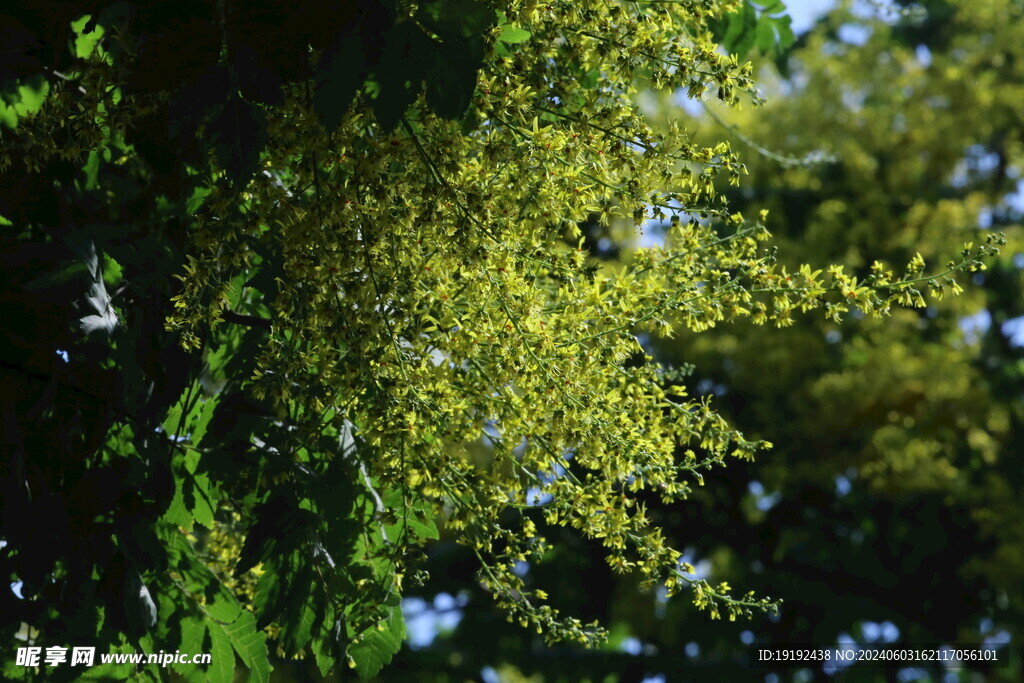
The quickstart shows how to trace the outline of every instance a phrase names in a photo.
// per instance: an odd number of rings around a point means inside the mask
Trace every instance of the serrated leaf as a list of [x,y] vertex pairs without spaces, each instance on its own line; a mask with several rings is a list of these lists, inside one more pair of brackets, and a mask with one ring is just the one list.
[[204,651],[204,639],[207,633],[207,627],[205,621],[198,616],[186,616],[180,620],[179,625],[181,635],[180,646],[183,651],[194,652],[200,652]]
[[288,598],[285,583],[278,574],[278,563],[276,562],[263,568],[256,585],[252,606],[258,618],[257,625],[264,626],[272,622],[285,608]]
[[382,629],[373,626],[360,634],[359,641],[348,648],[348,654],[355,663],[355,668],[361,680],[367,680],[376,675],[387,664],[400,649],[405,636],[405,624],[400,607],[394,607],[387,610],[388,617],[381,623]]
[[255,617],[249,612],[243,611],[242,615],[230,624],[223,627],[223,631],[235,651],[249,670],[248,680],[260,683],[268,683],[270,679],[271,666],[269,660],[269,655],[266,643],[266,634],[256,628]]
[[[172,668],[189,682],[203,683],[212,679],[209,670],[217,665],[217,654],[211,649],[206,621],[197,616],[188,616],[180,620],[181,639],[178,647],[182,652],[199,653],[211,653],[211,664],[207,666],[180,663],[172,664]],[[233,661],[234,656],[229,647],[229,652]]]
[[326,640],[315,640],[312,648],[315,660],[318,668],[322,676],[326,677],[335,666],[336,658],[328,650]]
[[337,639],[343,631],[335,617],[334,609],[324,592],[320,607],[321,611],[314,615],[315,621],[312,638],[310,642],[310,649],[318,667],[323,675],[326,677],[337,661],[344,661],[344,651]]
[[756,37],[758,22],[758,13],[752,3],[747,0],[738,11],[726,15],[725,19],[727,23],[721,41],[722,46],[730,52],[742,57],[753,47]]
[[212,528],[216,506],[216,501],[207,474],[195,474],[187,469],[190,465],[182,459],[177,459],[174,465],[175,475],[175,493],[167,510],[161,519],[191,532],[196,521],[208,529]]
[[215,509],[215,504],[211,498],[208,477],[204,474],[191,474],[185,483],[189,488],[192,500],[190,502],[186,494],[186,504],[191,503],[191,509],[195,521],[207,529],[211,529],[213,525]]
[[293,501],[278,496],[260,507],[257,512],[257,520],[247,535],[234,571],[235,577],[240,576],[257,564],[272,557],[281,560],[290,556],[292,551],[298,548],[308,536],[308,530],[318,523],[316,515],[309,511],[293,507]]
[[209,627],[211,660],[206,672],[209,681],[213,683],[231,683],[234,679],[236,664],[235,656],[231,641],[224,629],[216,625]]
[[304,647],[310,640],[315,629],[317,621],[315,609],[309,603],[302,605],[297,611],[297,617],[284,634],[285,648],[289,653],[296,653]]
[[158,536],[164,541],[172,568],[181,575],[186,590],[193,594],[202,595],[205,601],[204,610],[209,617],[221,623],[230,623],[237,619],[243,611],[241,604],[212,571],[196,557],[192,545],[177,528],[168,524],[162,524],[158,530]]
[[184,503],[184,496],[182,490],[182,483],[180,478],[176,478],[176,492],[168,508],[164,513],[161,519],[187,531],[191,531],[194,525],[194,517]]

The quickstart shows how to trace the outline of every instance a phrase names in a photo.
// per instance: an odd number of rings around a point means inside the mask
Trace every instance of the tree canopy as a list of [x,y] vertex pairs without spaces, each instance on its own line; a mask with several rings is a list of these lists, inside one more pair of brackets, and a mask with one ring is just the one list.
[[[475,608],[481,596],[450,580],[439,588],[462,598],[459,623],[426,646],[399,654],[404,670],[430,670],[439,682],[490,665],[507,681],[635,680],[661,673],[668,679],[749,680],[770,670],[750,671],[751,648],[850,640],[862,645],[1001,641],[1012,666],[989,674],[989,680],[1014,681],[1021,677],[1014,648],[1020,639],[1020,502],[1021,338],[1020,126],[1015,113],[1020,44],[1016,4],[934,3],[901,14],[884,6],[838,6],[772,63],[750,52],[767,103],[759,109],[680,105],[671,92],[647,107],[655,128],[670,119],[686,121],[699,137],[728,136],[750,171],[738,188],[727,189],[730,206],[748,215],[765,208],[780,260],[795,268],[800,262],[833,262],[862,273],[876,257],[900,262],[918,250],[928,259],[1003,229],[1010,243],[962,295],[882,318],[850,316],[841,326],[815,315],[800,316],[785,329],[739,323],[656,341],[651,355],[667,365],[694,365],[687,383],[697,395],[712,395],[721,414],[752,438],[770,438],[775,447],[752,462],[716,470],[684,506],[650,506],[649,513],[671,542],[714,580],[755,587],[785,599],[778,617],[741,625],[706,622],[683,600],[665,602],[657,591],[638,594],[630,577],[604,577],[596,548],[565,538],[548,562],[528,569],[536,582],[554,586],[566,607],[607,623],[612,639],[601,652],[588,653],[566,647],[540,652],[530,635],[501,627]],[[892,680],[896,672],[854,666],[838,676],[820,667],[771,671],[782,680]],[[599,251],[607,258],[629,262],[636,241],[628,232],[591,225],[588,240],[618,244]],[[944,667],[906,666],[898,680],[973,680],[971,671],[954,674]],[[431,555],[432,567],[458,566],[449,547]],[[438,590],[429,585],[417,590],[429,606]]]
[[[670,594],[682,591],[712,618],[776,611],[777,600],[700,578],[651,512],[661,506],[684,509],[689,495],[728,457],[751,459],[773,436],[749,440],[674,368],[656,361],[648,341],[744,321],[786,327],[810,311],[836,323],[850,313],[874,318],[960,289],[956,277],[981,269],[1003,239],[995,232],[928,255],[946,266],[929,269],[911,242],[899,262],[783,264],[764,224],[731,208],[726,193],[746,171],[729,144],[646,118],[635,99],[640,90],[714,97],[728,105],[757,101],[750,64],[738,59],[751,26],[762,50],[789,40],[774,8],[752,14],[733,2],[486,2],[475,0],[323,2],[91,2],[28,3],[3,10],[0,216],[3,220],[3,437],[0,569],[20,594],[0,590],[0,629],[47,644],[94,644],[102,651],[211,651],[210,669],[174,664],[175,673],[195,680],[232,680],[239,660],[253,680],[269,680],[272,659],[306,657],[325,675],[353,668],[364,678],[375,676],[399,648],[405,633],[400,604],[407,589],[427,581],[423,549],[443,533],[466,549],[478,582],[510,619],[555,641],[595,644],[607,635],[601,626],[562,612],[519,563],[544,564],[570,536],[600,547],[607,568]],[[641,226],[665,221],[665,246],[636,251],[627,262],[604,262],[588,237],[589,226]],[[157,669],[110,664],[93,675],[159,677]],[[29,669],[7,665],[5,678],[32,675]],[[717,50],[716,36],[736,51]]]

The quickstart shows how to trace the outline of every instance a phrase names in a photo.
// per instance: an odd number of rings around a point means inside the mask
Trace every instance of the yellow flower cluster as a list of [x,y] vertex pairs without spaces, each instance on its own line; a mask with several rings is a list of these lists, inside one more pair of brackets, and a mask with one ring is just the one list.
[[[364,106],[353,107],[334,134],[319,127],[306,92],[297,89],[271,118],[264,172],[251,182],[240,206],[234,196],[215,190],[202,206],[175,316],[167,324],[187,335],[219,319],[230,306],[268,317],[272,331],[259,357],[251,391],[274,402],[311,442],[327,430],[355,429],[356,455],[378,491],[395,491],[430,508],[481,559],[481,580],[513,619],[553,637],[593,642],[601,629],[559,616],[513,569],[520,560],[539,560],[548,547],[534,521],[563,525],[604,544],[613,571],[632,571],[672,592],[691,585],[695,603],[716,618],[723,609],[732,618],[777,604],[697,580],[646,514],[643,494],[681,502],[704,471],[732,456],[748,458],[769,444],[748,442],[717,415],[709,401],[689,398],[685,387],[668,383],[637,340],[640,333],[670,335],[680,324],[696,332],[739,318],[787,326],[795,313],[819,308],[836,321],[849,310],[883,314],[894,304],[920,306],[923,263],[915,259],[900,279],[880,264],[862,281],[838,268],[790,272],[774,263],[763,226],[728,211],[715,183],[737,182],[744,168],[726,144],[701,146],[677,126],[656,132],[646,123],[633,98],[641,88],[684,90],[693,98],[709,93],[729,102],[752,87],[749,67],[715,49],[705,22],[736,3],[696,0],[674,3],[565,1],[500,3],[509,21],[530,31],[530,40],[488,60],[464,128],[413,108],[394,132],[382,131]],[[635,222],[674,216],[665,246],[641,251],[621,268],[598,268],[583,249],[579,224],[588,220]],[[273,293],[246,287],[262,254],[279,254],[283,265]],[[392,538],[383,548],[392,562],[395,591],[408,569],[402,543]],[[945,274],[977,267],[988,246],[968,250]]]

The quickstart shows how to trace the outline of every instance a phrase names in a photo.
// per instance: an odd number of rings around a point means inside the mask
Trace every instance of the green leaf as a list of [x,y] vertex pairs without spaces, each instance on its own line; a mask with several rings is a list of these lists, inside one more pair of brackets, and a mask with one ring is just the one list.
[[19,119],[35,114],[39,112],[50,90],[49,82],[41,75],[37,74],[24,79],[13,80],[0,84],[0,122],[12,129],[17,127]]
[[214,637],[215,628],[211,632],[207,627],[207,622],[199,616],[187,616],[180,621],[181,637],[179,648],[182,652],[199,653],[211,653],[211,661],[209,665],[181,664],[173,664],[172,668],[187,680],[202,683],[210,681],[230,683],[233,675],[235,657],[230,645],[225,636],[220,636],[227,647],[227,657],[222,651],[218,651]]
[[[207,678],[199,680],[233,681],[234,661],[232,649],[237,652],[250,671],[249,680],[269,681],[270,667],[264,634],[256,629],[252,614],[243,610],[238,602],[213,573],[195,557],[190,543],[177,531],[164,526],[161,535],[168,547],[173,567],[181,574],[187,594],[202,596],[205,603],[202,608],[206,616],[205,622],[211,639],[211,662]],[[194,643],[200,625],[184,620],[182,624],[182,638]]]
[[273,560],[284,568],[291,559],[293,552],[299,549],[309,537],[309,531],[319,523],[316,515],[307,510],[294,507],[294,501],[278,496],[263,505],[256,512],[256,520],[246,537],[234,571],[237,578],[261,562]]
[[338,35],[332,45],[322,55],[316,75],[316,83],[313,101],[313,107],[320,121],[328,132],[336,130],[366,78],[364,52],[358,40],[346,31]]
[[263,571],[258,580],[253,600],[253,608],[258,618],[257,625],[261,627],[271,623],[283,613],[291,601],[298,599],[305,603],[306,593],[299,596],[292,595],[290,590],[295,569],[294,553],[282,558],[274,558],[263,567]]
[[[182,412],[186,400],[191,392],[185,392],[168,412],[162,424],[163,431],[169,435],[175,435],[180,432],[181,437],[188,437],[188,443],[195,445],[200,444],[213,417],[218,403],[217,399],[213,397],[202,397],[195,401],[190,412],[182,420]],[[194,385],[191,391],[202,391],[198,385]]]
[[792,46],[795,41],[795,36],[791,27],[792,19],[788,14],[780,17],[776,17],[774,20],[776,30],[779,36],[778,45],[778,51],[784,50]]
[[212,192],[212,187],[197,186],[193,191],[186,203],[186,213],[190,216],[194,214],[203,204],[205,200]]
[[[212,485],[208,474],[199,467],[203,455],[193,447],[200,443],[214,414],[218,401],[212,397],[205,397],[195,400],[188,415],[182,418],[183,404],[192,392],[186,392],[169,411],[161,427],[169,439],[187,439],[187,444],[182,444],[172,462],[175,484],[175,493],[163,517],[165,521],[191,532],[195,521],[207,528],[212,528],[217,503],[221,496],[219,490]],[[200,391],[197,385],[192,391]]]
[[207,133],[210,137],[217,160],[231,184],[237,187],[244,187],[259,166],[259,157],[266,145],[266,116],[257,105],[247,101],[239,93],[233,92],[227,99],[226,103],[207,125]]
[[204,649],[204,640],[207,630],[205,621],[201,617],[194,615],[183,617],[179,622],[181,637],[180,644],[182,651],[197,652],[202,652]]
[[763,16],[757,24],[755,41],[758,49],[762,54],[766,54],[774,48],[776,41],[776,35],[773,29],[773,22],[767,17]]
[[266,643],[266,634],[256,628],[255,617],[249,612],[243,611],[240,617],[228,625],[222,627],[223,632],[227,637],[236,652],[249,670],[248,680],[260,683],[269,683],[272,668],[269,661],[269,655]]
[[336,661],[331,652],[320,644],[324,641],[314,641],[313,652],[317,666],[322,676],[326,677],[334,667]]
[[422,90],[425,66],[435,50],[432,40],[412,21],[404,21],[391,28],[385,36],[385,53],[374,73],[379,90],[373,102],[373,110],[379,124],[386,130],[393,129]]
[[214,142],[214,148],[218,161],[234,187],[239,188],[244,187],[258,168],[259,158],[266,144],[266,118],[264,112],[256,105],[243,100],[239,94],[234,93],[221,110],[210,122],[207,129]]
[[286,651],[292,654],[296,653],[300,650],[310,641],[317,623],[316,610],[308,603],[299,607],[296,618],[282,638]]
[[221,623],[231,623],[243,613],[243,608],[237,599],[211,570],[196,557],[192,545],[177,528],[168,524],[161,524],[157,533],[166,545],[171,566],[182,576],[184,587],[191,595],[202,595],[205,601],[203,608],[208,616]]
[[323,616],[320,632],[312,639],[310,647],[318,668],[322,675],[326,677],[339,661],[345,661],[345,650],[339,639],[345,633],[340,621],[335,619],[333,609],[328,605]]
[[[86,681],[101,681],[105,683],[112,681],[124,681],[131,680],[135,670],[135,666],[131,664],[120,664],[116,663],[100,664],[100,655],[103,651],[98,647],[95,659],[96,665],[83,669],[79,680]],[[132,654],[136,651],[134,647],[127,645],[118,645],[107,650],[106,654]]]
[[17,128],[18,117],[13,107],[10,107],[0,98],[0,123],[11,129]]
[[583,88],[592,89],[596,87],[599,82],[600,76],[600,71],[597,69],[592,69],[586,72],[582,72],[580,76],[578,76],[578,81]]
[[[206,673],[212,683],[231,683],[234,679],[236,660],[231,640],[225,630],[217,625],[213,625],[209,628],[211,661]],[[257,654],[254,649],[254,656]]]
[[746,0],[739,10],[723,17],[717,24],[716,34],[721,45],[730,52],[742,57],[754,47],[764,54],[779,53],[792,45],[795,39],[791,29],[791,19],[786,13],[786,8],[782,0],[766,0],[762,2]]
[[467,40],[453,39],[440,46],[431,53],[426,75],[426,102],[435,113],[443,118],[454,120],[462,118],[471,104],[477,81],[479,68],[482,64],[482,50]]
[[747,0],[738,11],[729,14],[724,17],[725,25],[720,41],[723,47],[730,52],[743,57],[755,43],[758,21],[758,13],[753,4]]
[[529,31],[509,24],[501,27],[501,31],[498,37],[498,40],[505,43],[522,43],[527,41],[532,35]]
[[89,191],[95,190],[99,188],[98,180],[98,176],[100,164],[101,153],[97,150],[90,150],[86,163],[83,168],[86,178],[85,189]]
[[[189,451],[184,458],[184,472],[180,468],[176,474],[176,488],[175,501],[172,501],[172,507],[180,494],[183,507],[189,511],[191,519],[208,529],[213,527],[214,514],[216,510],[216,500],[211,494],[211,487],[207,474],[194,474],[199,455],[196,451]],[[187,529],[192,529],[192,523],[180,525]]]
[[356,643],[349,647],[348,653],[354,662],[356,670],[361,680],[367,680],[376,675],[387,664],[400,649],[406,633],[403,616],[400,607],[387,608],[387,617],[375,627],[371,627],[363,632]]
[[20,106],[19,115],[23,116],[38,113],[50,91],[49,82],[41,76],[35,76],[28,79],[27,83],[18,86],[18,91]]
[[428,517],[422,522],[414,516],[410,516],[407,523],[408,527],[415,533],[418,538],[422,540],[439,539],[439,532],[433,519]]
[[90,23],[91,15],[86,14],[71,23],[71,25],[74,35],[74,51],[77,58],[82,59],[87,59],[92,53],[104,34],[104,28],[93,23],[90,32],[85,32],[86,25]]

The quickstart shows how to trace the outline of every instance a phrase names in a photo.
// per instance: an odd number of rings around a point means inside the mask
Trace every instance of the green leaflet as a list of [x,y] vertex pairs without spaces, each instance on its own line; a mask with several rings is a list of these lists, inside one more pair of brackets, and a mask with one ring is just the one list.
[[476,85],[478,71],[482,64],[483,56],[483,49],[480,41],[461,38],[454,38],[434,47],[428,54],[426,77],[426,97],[428,105],[440,116],[452,120],[461,118],[466,112],[471,102]]
[[223,626],[223,631],[235,651],[249,670],[248,681],[255,681],[259,683],[269,682],[271,669],[265,634],[257,629],[255,619],[251,613],[243,611],[240,617],[230,624]]
[[[199,653],[213,652],[208,638],[206,622],[197,614],[182,617],[178,624],[181,635],[180,650],[184,652]],[[174,670],[191,682],[212,679],[208,670],[201,666],[190,664],[173,664]],[[211,656],[211,669],[219,665],[218,656],[214,652]],[[234,660],[233,654],[227,664],[233,668]],[[161,609],[165,603],[161,601]]]
[[32,115],[39,112],[50,90],[49,82],[41,75],[35,75],[16,81],[11,85],[5,84],[0,91],[0,122],[9,128],[13,129],[17,127],[19,119]]
[[212,626],[207,629],[210,637],[210,645],[211,663],[207,673],[211,682],[216,683],[221,681],[228,682],[233,681],[235,672],[235,658],[231,641],[223,629],[218,626]]
[[75,35],[74,40],[74,51],[76,56],[80,59],[88,59],[105,33],[103,27],[94,24],[89,31],[85,30],[91,20],[92,16],[87,14],[72,22],[71,26]]
[[528,31],[510,24],[502,25],[498,38],[499,41],[512,44],[525,42],[533,35]]
[[348,653],[361,680],[368,680],[377,674],[392,658],[400,649],[406,634],[404,620],[399,606],[387,609],[387,617],[376,626],[363,631],[359,636],[357,642],[349,647]]
[[[189,541],[177,529],[165,525],[161,530],[161,536],[167,545],[172,566],[182,577],[182,587],[194,601],[202,596],[204,604],[199,605],[204,614],[211,641],[211,653],[218,650],[220,657],[211,660],[211,674],[229,676],[221,680],[231,680],[225,660],[230,661],[233,672],[234,658],[227,655],[232,648],[249,670],[249,681],[268,682],[271,669],[265,634],[258,630],[254,616],[243,608],[235,597],[212,571],[196,557]],[[189,637],[194,641],[197,636],[193,632]],[[230,649],[223,644],[230,644]]]
[[781,0],[765,0],[761,2],[746,0],[739,10],[725,16],[715,24],[716,28],[715,35],[724,48],[742,58],[755,46],[762,54],[782,53],[793,44],[795,38],[791,28],[791,19],[786,12],[786,8]]
[[236,94],[230,97],[219,113],[207,125],[207,133],[214,141],[214,150],[218,160],[233,185],[238,188],[244,187],[258,167],[260,155],[266,144],[266,115],[260,107],[243,99],[240,95]]
[[388,537],[394,540],[399,539],[406,531],[411,531],[417,541],[422,542],[439,538],[439,532],[431,512],[422,501],[407,501],[400,490],[393,490],[384,495],[383,500],[386,508],[391,512],[394,522],[386,526]]
[[[188,531],[192,529],[195,521],[207,528],[211,528],[220,493],[210,484],[209,475],[199,468],[201,453],[193,448],[200,443],[213,416],[218,402],[214,397],[195,397],[202,390],[195,384],[191,391],[184,394],[176,405],[172,407],[164,421],[163,428],[169,439],[177,441],[180,447],[175,450],[172,466],[175,476],[175,494],[164,516],[165,520]],[[187,415],[182,414],[184,410],[188,410]],[[191,396],[192,401],[186,404]]]
[[323,54],[317,76],[313,106],[321,122],[328,131],[332,132],[339,126],[344,115],[354,99],[365,78],[365,58],[359,42],[346,33],[342,33]]
[[194,451],[187,451],[185,455],[176,457],[172,467],[175,473],[175,494],[163,519],[188,531],[193,528],[193,523],[197,522],[207,528],[212,528],[216,502],[214,490],[210,484],[208,475],[195,472],[200,455]]

